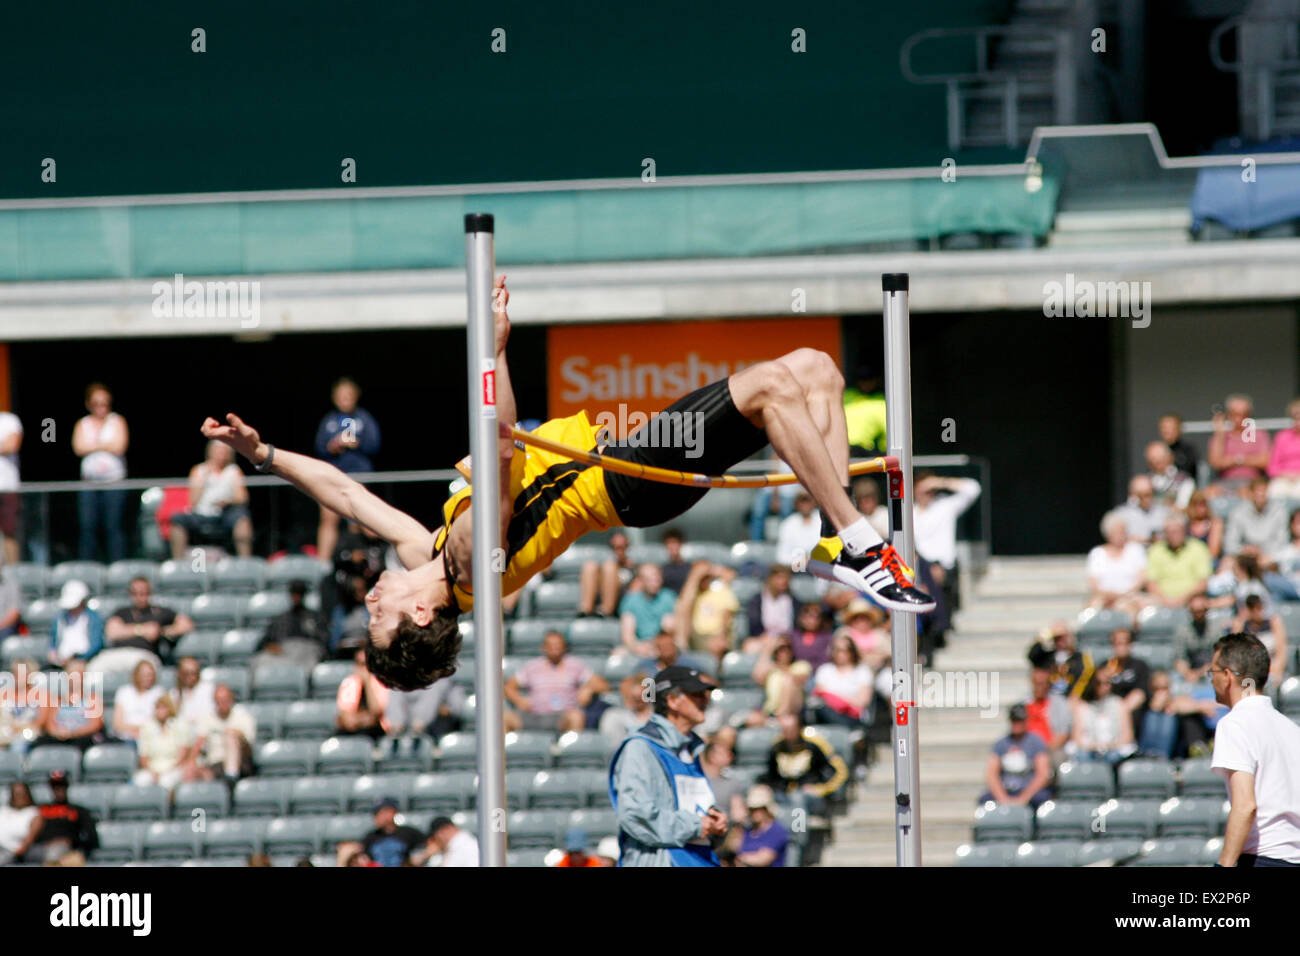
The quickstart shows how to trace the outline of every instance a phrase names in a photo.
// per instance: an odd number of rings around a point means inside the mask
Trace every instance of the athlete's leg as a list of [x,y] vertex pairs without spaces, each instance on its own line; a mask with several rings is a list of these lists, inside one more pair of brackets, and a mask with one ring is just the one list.
[[826,353],[810,348],[801,348],[776,359],[788,367],[803,390],[808,411],[826,446],[842,485],[848,485],[850,455],[843,401],[844,380],[837,365]]

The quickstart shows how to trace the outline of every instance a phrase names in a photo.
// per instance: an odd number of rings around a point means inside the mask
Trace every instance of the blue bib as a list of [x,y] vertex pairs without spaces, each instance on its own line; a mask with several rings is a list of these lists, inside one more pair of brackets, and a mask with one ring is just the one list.
[[[611,802],[616,812],[618,808],[617,795],[614,782],[614,769],[624,747],[633,739],[639,739],[649,744],[672,785],[675,809],[690,809],[702,815],[715,803],[711,788],[697,757],[688,763],[652,738],[638,733],[633,733],[619,745],[611,761],[609,775],[609,790]],[[719,861],[708,843],[692,843],[681,847],[666,847],[673,866],[699,867],[720,866]],[[620,828],[618,836],[620,849],[620,867],[623,849],[629,838]]]

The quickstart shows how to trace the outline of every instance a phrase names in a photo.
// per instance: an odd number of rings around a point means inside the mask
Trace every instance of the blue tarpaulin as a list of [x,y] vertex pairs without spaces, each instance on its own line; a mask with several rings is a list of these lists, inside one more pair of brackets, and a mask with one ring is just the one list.
[[[1268,165],[1255,163],[1248,171],[1248,166],[1234,165],[1200,170],[1191,199],[1192,229],[1198,232],[1208,220],[1235,231],[1254,231],[1300,218],[1300,164]],[[1271,152],[1300,152],[1300,139],[1292,138],[1249,147],[1239,143],[1225,143],[1213,153],[1231,153],[1248,156]]]

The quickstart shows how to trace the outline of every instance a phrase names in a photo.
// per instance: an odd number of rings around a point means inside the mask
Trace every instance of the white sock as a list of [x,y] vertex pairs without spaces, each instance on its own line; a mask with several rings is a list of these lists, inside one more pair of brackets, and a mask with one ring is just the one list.
[[865,517],[862,517],[838,533],[843,543],[846,551],[851,555],[856,556],[860,555],[870,548],[882,542],[882,538],[869,523]]

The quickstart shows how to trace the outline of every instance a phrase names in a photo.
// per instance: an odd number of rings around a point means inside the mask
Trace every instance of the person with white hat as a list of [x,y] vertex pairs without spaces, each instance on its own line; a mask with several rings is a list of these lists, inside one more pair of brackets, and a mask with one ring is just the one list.
[[757,784],[748,791],[746,801],[751,823],[737,852],[736,863],[741,866],[760,867],[785,867],[787,850],[791,839],[790,832],[777,820],[774,812],[775,798],[772,788],[764,784]]
[[90,660],[103,649],[105,625],[101,616],[86,605],[92,593],[83,581],[72,579],[63,584],[58,601],[61,613],[53,621],[51,647],[47,655],[49,662],[61,668],[71,659]]

